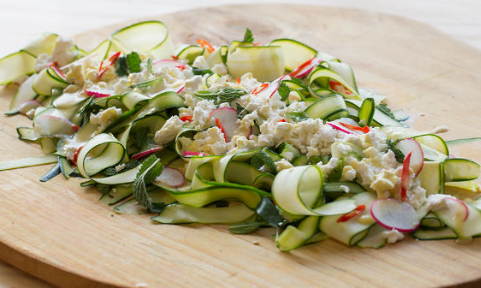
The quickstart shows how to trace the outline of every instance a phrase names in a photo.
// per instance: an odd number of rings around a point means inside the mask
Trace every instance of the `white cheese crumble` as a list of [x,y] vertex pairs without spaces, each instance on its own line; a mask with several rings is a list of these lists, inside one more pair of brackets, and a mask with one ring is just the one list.
[[102,131],[111,124],[122,115],[122,110],[119,108],[113,107],[112,107],[105,109],[101,109],[98,113],[90,115],[90,123],[98,125],[98,127],[97,131],[100,132]]
[[382,232],[382,237],[385,239],[387,239],[387,242],[391,244],[396,243],[396,242],[401,240],[404,238],[404,234],[395,229],[393,229],[391,230]]

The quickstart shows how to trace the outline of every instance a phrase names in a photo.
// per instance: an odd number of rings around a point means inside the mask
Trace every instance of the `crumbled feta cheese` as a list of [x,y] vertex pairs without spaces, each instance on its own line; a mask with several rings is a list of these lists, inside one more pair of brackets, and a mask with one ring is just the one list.
[[104,110],[102,109],[96,114],[91,114],[90,117],[90,123],[95,124],[99,126],[97,130],[99,132],[103,131],[105,128],[111,124],[122,115],[122,111],[120,108],[112,107],[111,107]]
[[116,172],[120,172],[125,169],[126,165],[125,163],[121,164],[120,164],[116,166],[115,167]]
[[220,75],[226,75],[228,73],[227,68],[224,64],[220,63],[221,64],[215,64],[211,70],[214,73],[216,73]]
[[340,180],[343,181],[354,181],[355,177],[356,179],[357,171],[351,166],[347,165],[343,167],[342,175]]
[[172,142],[175,138],[182,130],[182,128],[184,123],[178,116],[174,116],[170,118],[169,118],[159,131],[156,132],[155,137],[155,142],[161,145],[163,145]]
[[196,58],[192,65],[192,67],[196,67],[202,69],[209,69],[209,66],[207,62],[205,57],[202,55],[197,57]]
[[279,172],[283,170],[292,168],[294,167],[290,162],[285,159],[281,159],[281,160],[275,162],[277,172]]
[[405,235],[397,230],[393,229],[388,231],[383,231],[381,234],[384,239],[387,239],[388,243],[392,244],[403,239]]
[[448,207],[446,200],[451,199],[455,199],[455,197],[450,195],[442,194],[431,194],[426,200],[426,209],[432,211],[436,211],[441,210]]
[[349,193],[350,192],[350,188],[348,186],[344,185],[340,185],[340,189],[342,189],[342,191],[346,192],[344,193]]

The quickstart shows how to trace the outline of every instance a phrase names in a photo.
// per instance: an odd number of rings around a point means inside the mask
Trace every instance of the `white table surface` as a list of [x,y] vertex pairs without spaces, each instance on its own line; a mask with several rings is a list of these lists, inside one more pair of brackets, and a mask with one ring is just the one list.
[[[145,17],[199,7],[234,4],[261,3],[289,3],[345,7],[361,9],[397,15],[429,24],[463,42],[481,49],[481,1],[477,0],[366,0],[302,0],[294,1],[258,0],[254,1],[226,0],[166,0],[84,0],[80,1],[60,0],[0,0],[0,58],[16,51],[28,42],[33,35],[40,32],[54,32],[68,36],[107,25],[132,19]],[[0,261],[0,288],[52,288],[53,286],[35,278],[5,263]]]

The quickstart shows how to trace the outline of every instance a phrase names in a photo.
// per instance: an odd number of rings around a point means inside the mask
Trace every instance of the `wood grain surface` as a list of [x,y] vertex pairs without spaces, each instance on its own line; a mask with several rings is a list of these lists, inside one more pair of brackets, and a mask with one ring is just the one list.
[[[115,215],[110,208],[97,202],[98,192],[80,188],[76,180],[65,181],[60,176],[45,184],[37,181],[47,167],[37,167],[4,172],[0,176],[0,258],[36,276],[61,287],[320,287],[436,287],[461,284],[481,278],[481,240],[465,245],[456,244],[452,241],[426,242],[409,240],[378,250],[347,247],[332,240],[302,248],[290,253],[280,253],[271,238],[274,231],[268,229],[253,235],[230,235],[225,226],[176,226],[151,224],[148,215]],[[443,124],[450,127],[445,139],[476,136],[479,130],[473,129],[479,123],[481,52],[447,36],[426,25],[397,17],[351,9],[288,5],[246,5],[231,7],[207,8],[148,18],[162,20],[169,26],[175,42],[191,42],[201,37],[218,45],[242,36],[246,25],[253,30],[257,40],[265,42],[274,38],[291,37],[338,57],[353,66],[360,87],[371,87],[389,96],[389,103],[397,109],[405,109],[415,120],[414,127],[427,131]],[[18,141],[14,127],[30,125],[28,119],[14,117],[0,119],[1,161],[41,153],[38,146]],[[127,23],[77,36],[82,47],[94,47],[101,38]],[[453,151],[454,155],[465,156],[481,162],[481,144],[473,144]],[[13,89],[0,90],[0,111],[6,111]]]

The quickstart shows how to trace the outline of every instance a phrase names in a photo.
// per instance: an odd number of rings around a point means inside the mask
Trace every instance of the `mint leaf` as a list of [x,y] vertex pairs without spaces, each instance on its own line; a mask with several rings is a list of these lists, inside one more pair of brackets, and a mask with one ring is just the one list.
[[192,67],[193,74],[196,75],[202,75],[200,76],[207,74],[213,74],[213,72],[211,70],[207,69],[203,69],[196,67]]
[[386,105],[388,104],[381,103],[376,106],[376,108],[385,114],[392,119],[397,121],[397,120],[391,109]]
[[141,65],[142,61],[140,57],[137,52],[133,52],[129,54],[126,57],[127,64],[131,73],[136,73],[141,71]]
[[291,90],[290,89],[283,81],[281,81],[278,88],[278,92],[280,96],[282,101],[285,101],[288,97]]
[[243,40],[242,42],[247,43],[253,43],[254,41],[253,35],[251,30],[248,28],[246,28],[246,29]]
[[387,139],[387,140],[386,144],[388,145],[388,149],[392,151],[395,155],[396,161],[400,163],[403,163],[405,156],[402,151],[395,147],[397,141],[392,141],[391,139]]
[[299,111],[301,112],[288,112],[284,115],[288,118],[296,122],[299,122],[304,121],[310,118],[304,111]]
[[205,90],[199,91],[194,94],[194,96],[201,99],[210,100],[214,101],[216,105],[222,104],[220,103],[230,102],[246,94],[247,94],[247,92],[241,89],[231,88],[223,88],[225,89],[221,89],[213,91]]
[[154,181],[161,173],[163,169],[163,166],[160,161],[155,155],[151,155],[151,156],[144,160],[137,174],[136,179],[134,182],[133,187],[132,193],[134,197],[140,205],[146,208],[151,212],[160,212],[161,209],[154,204],[153,204],[151,199],[148,195],[147,189],[147,185]]

